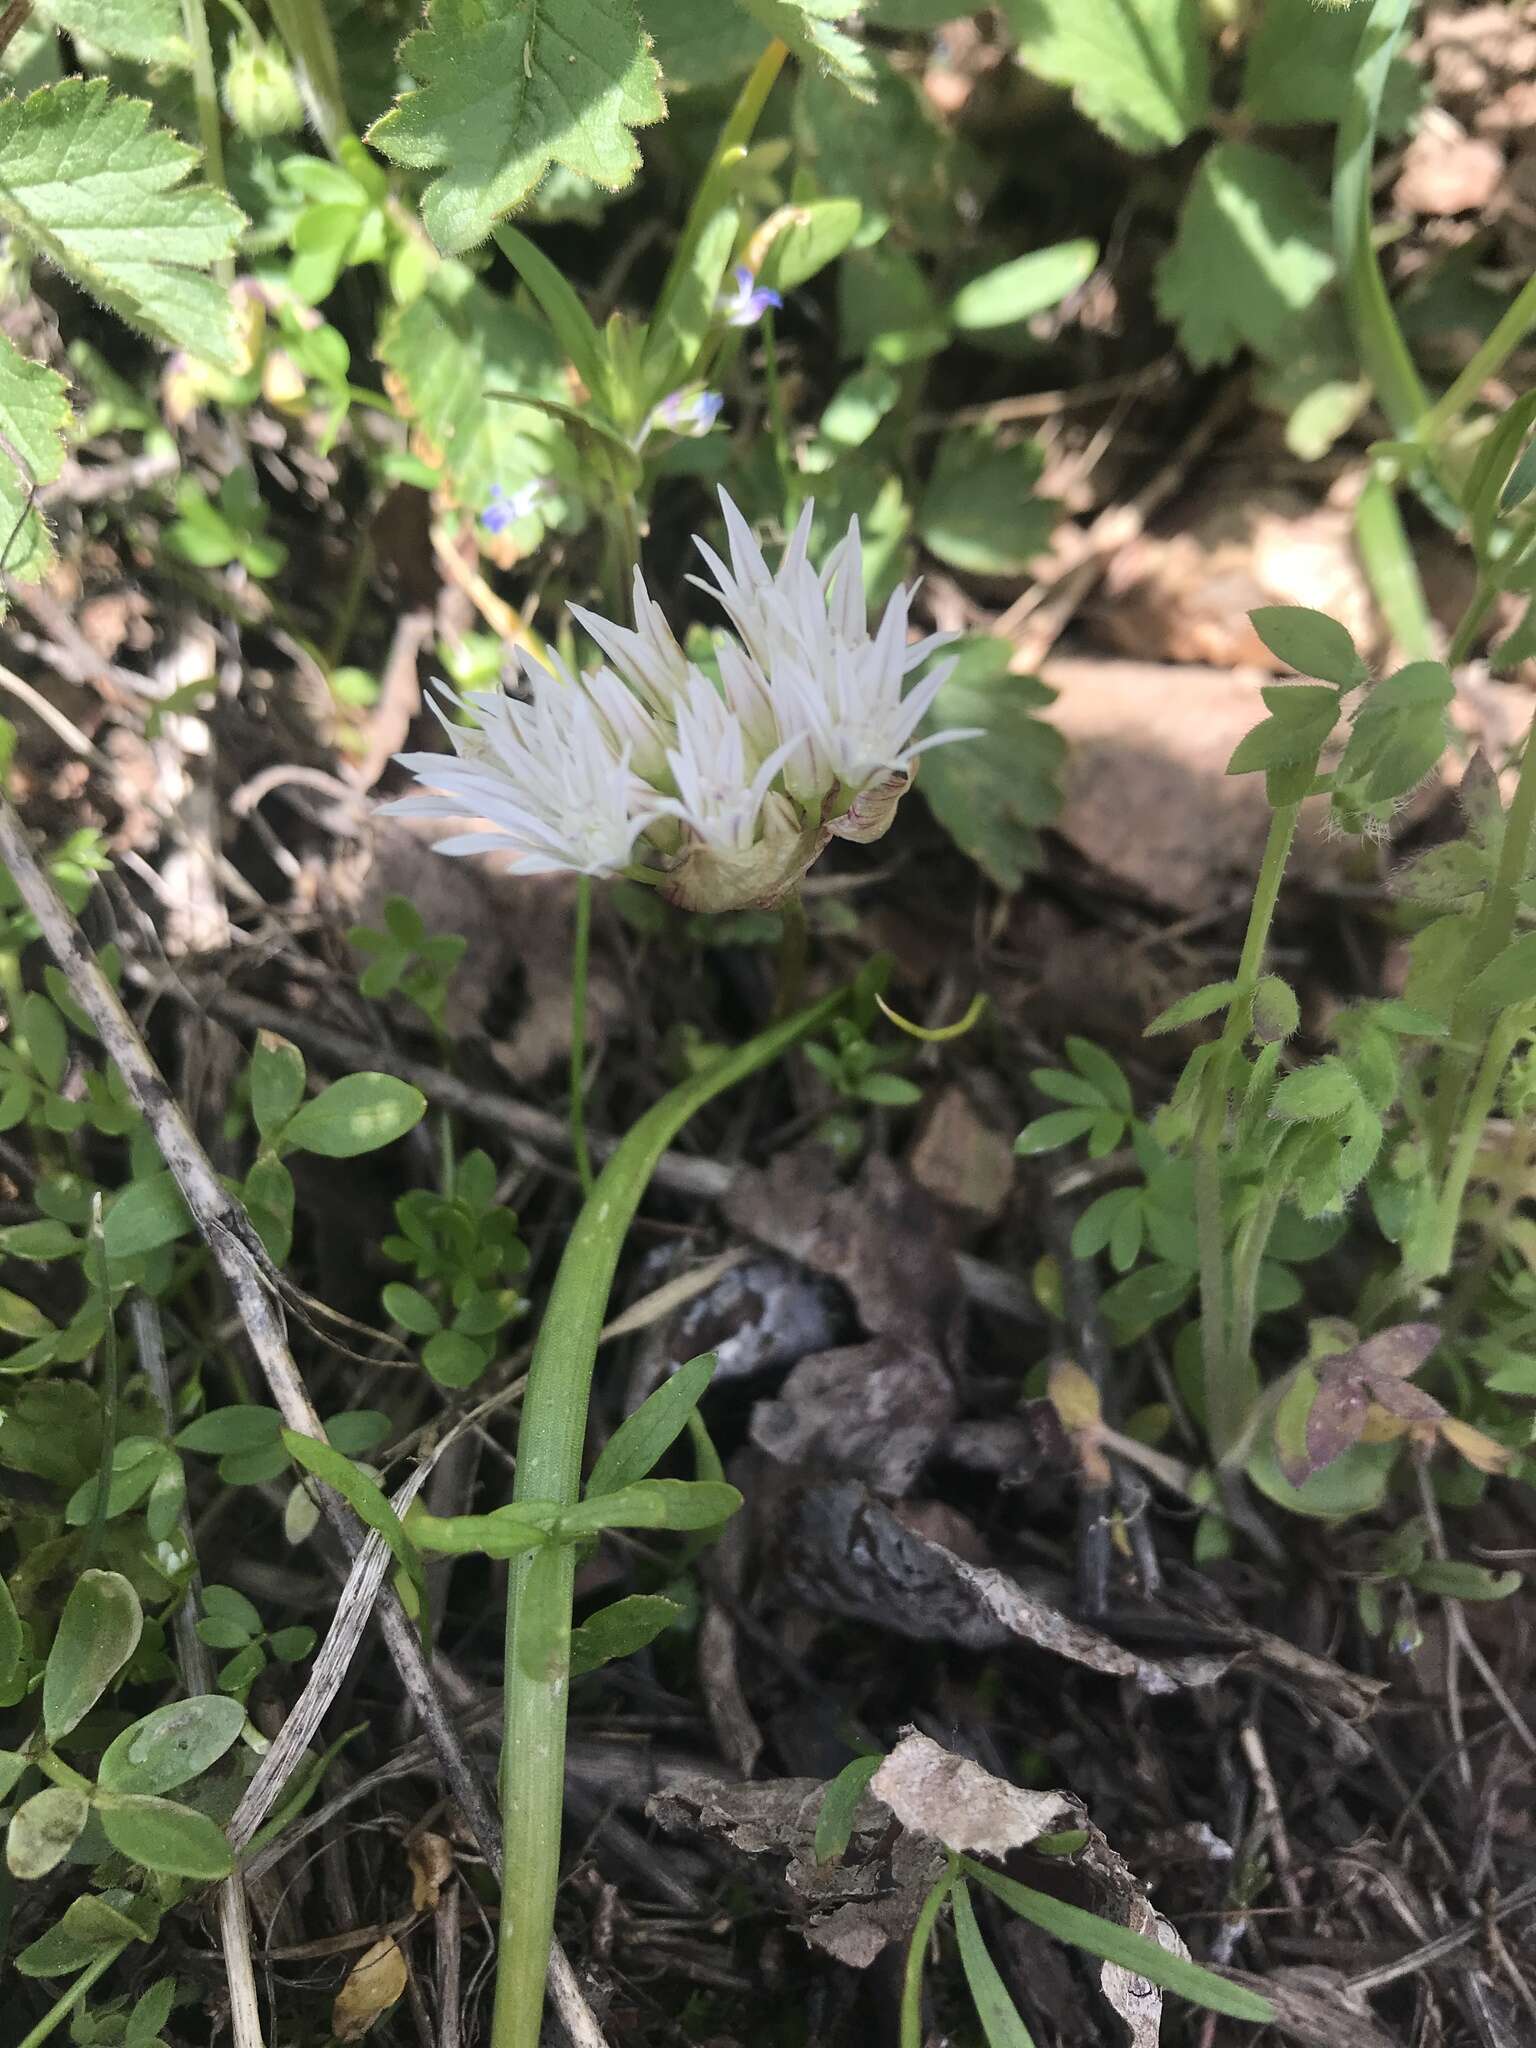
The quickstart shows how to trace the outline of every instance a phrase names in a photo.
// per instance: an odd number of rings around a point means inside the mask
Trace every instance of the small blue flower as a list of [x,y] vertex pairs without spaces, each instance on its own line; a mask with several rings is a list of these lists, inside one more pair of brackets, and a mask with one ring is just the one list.
[[753,274],[748,265],[742,264],[734,267],[735,290],[721,294],[718,303],[718,311],[729,326],[745,329],[755,324],[770,310],[782,308],[781,295],[772,289],[755,284]]
[[492,535],[500,535],[515,523],[529,516],[545,496],[548,487],[544,479],[534,479],[510,494],[499,484],[493,485],[490,501],[481,516],[481,523]]
[[657,404],[646,423],[645,435],[659,427],[680,437],[701,438],[708,434],[718,419],[724,403],[722,394],[695,385],[670,393]]

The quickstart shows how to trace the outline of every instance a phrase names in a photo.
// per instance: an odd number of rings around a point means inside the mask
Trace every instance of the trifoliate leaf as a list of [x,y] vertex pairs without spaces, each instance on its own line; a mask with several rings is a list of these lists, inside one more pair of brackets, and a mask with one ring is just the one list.
[[438,245],[452,253],[482,243],[494,223],[528,197],[553,162],[610,190],[628,184],[642,161],[632,131],[664,117],[657,67],[632,0],[432,0],[428,26],[407,39],[400,53],[402,66],[420,81],[370,132],[369,140],[397,164],[440,173],[423,194],[422,217]]
[[227,367],[237,366],[233,308],[226,286],[207,272],[233,249],[244,218],[223,194],[201,187],[179,188],[198,155],[168,131],[150,128],[148,103],[109,92],[105,79],[68,79],[20,99],[0,100],[0,220],[109,309],[158,338]]
[[[509,495],[560,466],[572,467],[562,428],[545,413],[486,397],[487,390],[519,390],[535,398],[557,399],[566,394],[560,352],[546,328],[479,285],[462,266],[451,262],[440,267],[424,293],[386,322],[378,345],[392,399],[414,426],[413,450],[439,471],[443,489],[452,502],[477,516],[487,508],[497,484]],[[533,519],[542,520],[542,502]]]
[[1014,892],[1040,863],[1039,829],[1053,821],[1061,802],[1056,776],[1066,749],[1060,733],[1037,715],[1051,695],[1037,680],[1009,672],[1009,649],[1003,641],[981,638],[960,643],[955,670],[943,685],[928,716],[924,731],[979,728],[981,737],[935,747],[924,754],[917,785],[941,824],[998,888]]
[[1071,90],[1076,107],[1124,148],[1144,154],[1177,144],[1206,119],[1209,109],[1209,69],[1198,0],[1004,0],[1004,13],[1020,41],[1019,62],[1042,78]]
[[32,503],[32,490],[57,478],[64,461],[64,433],[70,419],[65,380],[49,368],[24,356],[4,335],[0,333],[0,560],[7,573],[21,581],[35,581],[45,573],[54,555],[48,527]]
[[1327,205],[1299,170],[1277,155],[1248,143],[1218,143],[1203,159],[1185,201],[1175,242],[1158,267],[1156,289],[1160,311],[1177,324],[1184,351],[1196,368],[1227,362],[1243,345],[1272,360],[1293,347],[1305,313],[1332,276],[1335,268]]
[[109,55],[181,68],[190,62],[190,52],[183,36],[183,14],[177,0],[39,0],[38,12],[53,25],[94,44]]

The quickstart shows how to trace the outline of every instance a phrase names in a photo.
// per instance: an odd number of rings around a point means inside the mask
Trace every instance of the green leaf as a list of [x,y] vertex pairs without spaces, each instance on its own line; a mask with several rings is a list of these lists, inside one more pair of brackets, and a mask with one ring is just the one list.
[[46,997],[35,992],[23,996],[17,1010],[16,1028],[28,1061],[49,1087],[55,1089],[62,1083],[68,1058],[67,1034],[60,1013]]
[[612,1527],[687,1530],[713,1528],[727,1519],[741,1507],[741,1496],[735,1487],[720,1482],[645,1479],[560,1510],[557,1532],[563,1541]]
[[1051,1112],[1031,1122],[1016,1138],[1014,1151],[1021,1156],[1033,1156],[1054,1150],[1083,1136],[1097,1121],[1098,1112],[1085,1108]]
[[1077,109],[1126,149],[1143,154],[1176,145],[1205,120],[1209,109],[1209,69],[1198,0],[1004,0],[1004,13],[1019,39],[1019,62],[1045,80],[1071,90]]
[[[1311,0],[1265,0],[1248,32],[1242,91],[1243,111],[1257,123],[1285,127],[1305,123],[1335,124],[1344,113],[1350,98],[1351,77],[1360,42],[1361,16],[1349,7],[1324,7]],[[1415,70],[1400,59],[1392,65],[1382,123],[1383,134],[1398,134],[1409,122],[1423,93]]]
[[1048,547],[1059,509],[1057,501],[1035,496],[1034,488],[1043,468],[1043,451],[1033,440],[998,448],[984,433],[947,435],[917,510],[916,528],[924,544],[945,563],[968,573],[1000,577],[1020,574]]
[[774,240],[760,277],[784,293],[797,289],[843,253],[859,231],[863,213],[858,201],[838,196],[795,206],[791,221]]
[[431,1376],[441,1385],[456,1389],[473,1385],[487,1369],[490,1361],[489,1349],[483,1341],[451,1330],[437,1332],[428,1339],[422,1351],[422,1363]]
[[1360,1102],[1358,1085],[1346,1067],[1333,1055],[1286,1075],[1277,1086],[1270,1107],[1270,1114],[1275,1120],[1291,1122],[1333,1121],[1349,1113]]
[[528,238],[512,227],[503,225],[495,229],[495,241],[510,261],[540,307],[567,356],[590,391],[601,399],[607,394],[609,381],[606,355],[598,331],[563,274]]
[[135,2003],[128,2016],[123,2039],[127,2048],[137,2048],[137,2044],[151,2044],[166,2024],[175,2001],[176,1981],[173,1976],[166,1976],[150,1987]]
[[1300,673],[1335,685],[1341,689],[1352,689],[1368,680],[1369,672],[1346,629],[1329,615],[1301,606],[1267,606],[1251,610],[1248,617],[1263,644],[1282,661]]
[[570,1670],[573,1679],[645,1647],[682,1616],[684,1610],[678,1603],[656,1595],[631,1595],[597,1612],[571,1631]]
[[1098,261],[1098,244],[1082,238],[1038,250],[998,266],[966,283],[955,295],[950,310],[954,325],[963,332],[980,332],[1021,322],[1057,305],[1087,280]]
[[223,281],[206,273],[233,252],[243,217],[223,194],[201,187],[179,189],[197,154],[169,132],[150,128],[148,103],[109,93],[105,78],[66,79],[25,97],[0,101],[0,220],[119,316],[156,337],[230,368],[238,366],[232,301]]
[[1017,1883],[968,1857],[961,1858],[967,1876],[982,1884],[1020,1916],[1053,1937],[1134,1973],[1204,2009],[1257,2024],[1267,2024],[1274,2019],[1274,2009],[1267,1999],[1164,1949],[1159,1943],[1087,1911]]
[[9,1588],[4,1578],[0,1575],[0,1696],[6,1695],[21,1669],[24,1647],[24,1634]]
[[1185,353],[1198,369],[1227,362],[1245,345],[1267,359],[1281,357],[1295,348],[1303,317],[1335,272],[1327,206],[1300,170],[1284,158],[1245,142],[1220,142],[1204,156],[1184,202],[1174,243],[1158,265],[1155,294],[1163,316],[1176,324]]
[[65,435],[72,419],[65,380],[52,369],[25,356],[6,335],[0,334],[0,525],[0,548],[5,548],[6,573],[23,582],[37,581],[45,574],[54,557],[53,539],[40,513],[31,505],[31,491],[58,479],[65,458]]
[[0,1229],[0,1251],[6,1255],[42,1263],[75,1254],[82,1250],[81,1241],[66,1224],[52,1219],[45,1218]]
[[1145,1036],[1158,1035],[1176,1030],[1227,1008],[1237,992],[1237,983],[1229,981],[1207,984],[1183,997],[1159,1014],[1145,1029]]
[[1011,648],[992,637],[963,638],[951,651],[956,663],[925,718],[921,732],[978,729],[980,737],[931,748],[923,756],[917,787],[949,835],[999,889],[1012,893],[1041,863],[1040,829],[1054,821],[1062,801],[1057,777],[1067,749],[1060,733],[1038,715],[1052,695],[1036,678],[1010,673]]
[[636,1411],[621,1423],[596,1460],[585,1491],[588,1499],[612,1493],[648,1475],[687,1426],[688,1417],[697,1406],[709,1384],[716,1362],[714,1353],[704,1353],[683,1364],[648,1396]]
[[419,1289],[401,1282],[391,1282],[382,1289],[381,1300],[386,1313],[411,1334],[430,1337],[442,1327],[441,1318],[435,1306]]
[[426,1110],[426,1099],[420,1090],[392,1076],[368,1071],[342,1078],[302,1105],[283,1131],[286,1145],[329,1158],[350,1158],[381,1149],[414,1128]]
[[413,1503],[404,1525],[407,1536],[424,1552],[447,1555],[484,1555],[508,1560],[544,1546],[557,1512],[551,1504],[523,1502],[514,1509],[485,1514],[436,1518]]
[[[88,1893],[72,1899],[60,1918],[15,1960],[18,1974],[29,1977],[48,1977],[72,1974],[100,1956],[103,1949],[118,1949],[130,1942],[146,1940],[146,1929],[103,1895]],[[119,1891],[114,1897],[124,1901],[129,1895]]]
[[0,1802],[6,1799],[30,1766],[31,1758],[26,1752],[0,1749]]
[[145,1868],[204,1882],[214,1881],[232,1874],[234,1859],[225,1835],[213,1820],[200,1812],[168,1800],[124,1794],[100,1795],[95,1805],[104,1831],[114,1848]]
[[90,1569],[81,1573],[66,1600],[46,1665],[43,1688],[43,1718],[47,1740],[54,1745],[82,1721],[135,1651],[139,1640],[143,1619],[139,1599],[128,1579],[115,1572]]
[[177,0],[38,0],[38,10],[45,20],[96,45],[108,55],[181,69],[190,65],[190,52],[183,38],[183,15]]
[[25,1881],[37,1880],[55,1867],[68,1853],[84,1827],[90,1811],[85,1795],[72,1787],[48,1786],[23,1803],[12,1816],[6,1833],[6,1861],[12,1876]]
[[193,1229],[193,1222],[174,1177],[166,1168],[131,1182],[112,1202],[103,1219],[103,1239],[108,1258],[121,1259],[143,1255],[173,1243]]
[[271,1031],[261,1031],[252,1055],[250,1073],[252,1111],[257,1129],[263,1139],[272,1140],[295,1112],[303,1098],[306,1072],[303,1055],[296,1046]]
[[159,1795],[177,1788],[209,1769],[237,1740],[246,1720],[243,1706],[224,1695],[206,1694],[172,1702],[155,1710],[119,1733],[104,1753],[98,1771],[98,1783],[104,1790],[145,1795]]
[[1425,1559],[1412,1574],[1411,1582],[1416,1590],[1440,1597],[1478,1601],[1497,1601],[1508,1597],[1523,1584],[1523,1574],[1512,1569],[1497,1573],[1476,1564],[1450,1560]]
[[808,70],[827,71],[858,99],[871,97],[871,70],[869,57],[863,47],[837,25],[854,12],[846,0],[737,0],[737,4],[757,23],[794,50]]
[[1142,1200],[1142,1191],[1132,1186],[1110,1190],[1098,1197],[1085,1209],[1073,1228],[1070,1245],[1073,1256],[1080,1259],[1091,1258],[1108,1247],[1127,1213],[1139,1213]]
[[1134,1106],[1129,1080],[1113,1057],[1096,1044],[1079,1036],[1067,1036],[1065,1049],[1073,1067],[1096,1087],[1103,1101],[1128,1115]]
[[546,326],[479,285],[463,265],[448,262],[434,271],[427,290],[384,322],[377,345],[398,407],[418,428],[450,502],[479,518],[497,485],[510,494],[530,482],[547,479],[562,459],[563,430],[553,419],[527,407],[486,398],[492,388],[553,400],[570,396],[563,380],[562,352]]
[[900,220],[904,233],[920,245],[940,239],[953,219],[957,153],[951,133],[937,118],[918,81],[895,68],[883,54],[875,52],[867,59],[866,76],[872,89],[851,102],[845,83],[815,64],[801,71],[794,100],[793,127],[799,160],[808,167],[819,188],[860,204],[862,233],[867,239],[894,220]]
[[1034,2044],[984,1943],[970,1898],[968,1885],[963,1880],[954,1884],[950,1898],[957,1942],[971,1998],[989,2048],[1034,2048]]
[[1476,975],[1465,989],[1462,999],[1469,1017],[1483,1017],[1536,997],[1536,933],[1530,933],[1507,946]]
[[419,1611],[424,1617],[428,1603],[420,1556],[403,1527],[392,1504],[376,1482],[328,1444],[286,1428],[282,1432],[282,1443],[294,1461],[329,1485],[346,1500],[364,1524],[381,1536],[413,1587],[420,1602]]
[[911,1106],[921,1100],[921,1090],[916,1084],[902,1076],[887,1072],[876,1071],[864,1075],[855,1083],[853,1092],[858,1099],[877,1105],[893,1107]]
[[642,161],[632,130],[661,119],[665,112],[656,65],[632,0],[432,0],[427,27],[408,38],[400,53],[401,67],[419,81],[371,130],[368,139],[394,162],[413,169],[439,172],[422,195],[422,216],[435,241],[447,252],[463,251],[486,239],[494,223],[528,196],[555,162],[602,187],[614,190],[630,182]]
[[186,1424],[173,1439],[178,1448],[211,1455],[237,1454],[266,1449],[278,1443],[282,1423],[277,1411],[254,1403],[212,1410]]
[[1256,1034],[1266,1041],[1281,1040],[1291,1037],[1300,1026],[1300,1009],[1298,999],[1288,983],[1278,976],[1264,975],[1254,990],[1253,1009],[1253,1027]]
[[[30,1339],[54,1334],[55,1327],[49,1318],[31,1301],[9,1289],[0,1288],[0,1329],[9,1334]],[[16,1363],[14,1359],[6,1361],[12,1371],[16,1370]]]
[[847,1764],[827,1786],[818,1814],[814,1838],[814,1854],[818,1864],[836,1860],[844,1854],[850,1841],[857,1811],[871,1780],[885,1760],[882,1754],[857,1757]]

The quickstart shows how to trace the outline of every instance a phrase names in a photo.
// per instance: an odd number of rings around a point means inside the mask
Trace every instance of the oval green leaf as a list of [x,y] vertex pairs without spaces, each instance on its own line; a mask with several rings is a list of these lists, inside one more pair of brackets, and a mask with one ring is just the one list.
[[426,1110],[426,1098],[419,1090],[388,1074],[369,1072],[344,1077],[304,1104],[290,1119],[283,1132],[284,1144],[330,1158],[352,1158],[392,1144],[416,1125]]
[[50,1745],[58,1742],[82,1721],[135,1651],[142,1628],[142,1612],[137,1594],[127,1579],[112,1571],[88,1570],[82,1573],[67,1598],[46,1667],[43,1688],[44,1728]]
[[164,1794],[200,1775],[231,1748],[244,1726],[245,1712],[240,1703],[224,1695],[208,1694],[175,1701],[157,1709],[120,1733],[103,1754],[97,1780],[104,1790],[145,1795]]
[[119,1852],[148,1869],[209,1883],[230,1875],[234,1867],[233,1854],[221,1830],[208,1816],[169,1800],[113,1793],[98,1800],[97,1808],[106,1837]]
[[66,1856],[84,1827],[90,1810],[84,1794],[71,1787],[48,1786],[23,1804],[11,1818],[6,1837],[6,1862],[12,1876],[30,1882],[47,1874]]

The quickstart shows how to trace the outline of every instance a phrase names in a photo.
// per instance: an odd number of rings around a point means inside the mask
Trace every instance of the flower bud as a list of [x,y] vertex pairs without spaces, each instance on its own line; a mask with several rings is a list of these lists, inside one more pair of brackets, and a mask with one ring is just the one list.
[[264,44],[255,44],[243,36],[232,44],[222,86],[224,105],[231,121],[246,136],[255,140],[296,132],[304,125],[304,107],[295,77],[284,60]]

